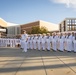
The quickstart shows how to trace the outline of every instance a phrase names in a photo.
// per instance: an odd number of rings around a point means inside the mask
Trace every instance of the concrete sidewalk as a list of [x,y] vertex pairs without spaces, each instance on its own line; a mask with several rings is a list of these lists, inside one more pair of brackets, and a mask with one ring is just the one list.
[[76,53],[70,52],[72,53],[65,52],[61,52],[45,51],[30,50],[29,49],[27,53],[23,53],[22,50],[18,49],[15,49],[11,48],[13,49],[7,48],[0,48],[0,75],[76,75]]

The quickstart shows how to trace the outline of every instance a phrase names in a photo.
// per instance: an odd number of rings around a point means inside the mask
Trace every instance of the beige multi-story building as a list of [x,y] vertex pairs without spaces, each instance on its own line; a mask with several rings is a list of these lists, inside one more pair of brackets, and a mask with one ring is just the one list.
[[12,23],[8,22],[7,22],[1,18],[0,19],[0,37],[9,36],[11,36],[16,35],[21,33],[20,30],[20,26],[17,24]]
[[27,33],[31,33],[32,27],[37,26],[39,26],[41,28],[42,27],[46,27],[48,31],[52,32],[55,31],[59,31],[59,26],[56,24],[44,21],[40,20],[39,21],[31,22],[26,24],[22,24],[21,27],[21,34],[24,29],[25,31],[26,29]]
[[7,27],[7,36],[10,37],[17,36],[15,35],[21,34],[21,29],[19,25],[15,25],[17,26],[11,26]]
[[2,36],[6,36],[7,32],[7,24],[5,20],[4,22],[4,20],[0,18],[0,38]]
[[44,21],[41,20],[37,21],[24,24],[21,24],[21,25],[8,22],[7,22],[1,18],[0,19],[0,37],[3,33],[3,35],[8,36],[8,37],[17,35],[22,33],[23,30],[26,30],[28,32],[26,33],[31,33],[32,27],[39,26],[41,28],[42,27],[46,27],[46,28],[49,32],[58,31],[59,31],[59,26],[56,24]]
[[60,22],[59,26],[59,30],[60,32],[71,31],[76,31],[76,18],[66,18],[61,22]]

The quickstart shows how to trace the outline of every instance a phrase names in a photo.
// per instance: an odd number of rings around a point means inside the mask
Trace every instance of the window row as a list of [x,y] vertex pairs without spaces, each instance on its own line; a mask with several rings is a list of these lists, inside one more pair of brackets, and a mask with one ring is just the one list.
[[69,19],[68,21],[67,19],[67,24],[75,24],[76,26],[76,19]]
[[67,26],[67,28],[70,32],[72,30],[75,31],[76,30],[76,26]]

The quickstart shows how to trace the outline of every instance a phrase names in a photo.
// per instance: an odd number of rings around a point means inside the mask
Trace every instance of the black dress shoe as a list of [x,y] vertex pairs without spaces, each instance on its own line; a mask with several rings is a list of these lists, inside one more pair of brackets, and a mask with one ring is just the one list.
[[68,51],[66,52],[70,52],[72,51]]
[[49,51],[51,50],[46,50]]
[[74,53],[76,53],[75,51]]

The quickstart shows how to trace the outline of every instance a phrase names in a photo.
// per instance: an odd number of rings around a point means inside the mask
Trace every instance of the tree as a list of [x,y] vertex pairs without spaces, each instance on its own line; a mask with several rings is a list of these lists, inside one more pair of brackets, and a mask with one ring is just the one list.
[[42,27],[40,28],[39,26],[36,26],[32,27],[31,35],[32,34],[38,34],[41,33],[39,34],[45,33],[49,32],[48,31],[46,27]]
[[41,31],[40,30],[39,26],[33,26],[32,29],[31,33],[33,34],[37,34]]
[[40,33],[42,34],[43,33],[47,33],[48,31],[48,29],[47,28],[42,26],[40,29]]

